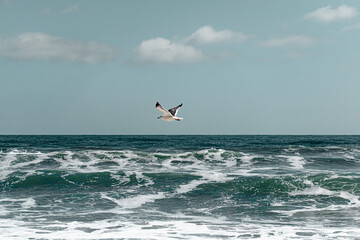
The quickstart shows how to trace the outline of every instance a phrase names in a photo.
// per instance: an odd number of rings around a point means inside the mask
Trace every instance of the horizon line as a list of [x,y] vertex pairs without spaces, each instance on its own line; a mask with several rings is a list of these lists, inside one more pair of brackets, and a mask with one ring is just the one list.
[[360,136],[360,134],[0,134],[0,136]]

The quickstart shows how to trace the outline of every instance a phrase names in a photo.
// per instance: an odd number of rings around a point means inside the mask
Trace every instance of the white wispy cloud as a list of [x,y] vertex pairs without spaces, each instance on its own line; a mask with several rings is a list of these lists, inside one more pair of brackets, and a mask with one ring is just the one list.
[[192,46],[181,43],[174,42],[164,38],[154,38],[156,39],[151,39],[143,41],[135,50],[136,54],[136,59],[143,62],[162,63],[187,62],[196,62],[204,60],[206,58],[202,51]]
[[93,42],[84,42],[52,36],[44,33],[25,33],[14,38],[0,39],[0,56],[11,59],[18,60],[34,60],[57,61],[69,61],[87,63],[95,63],[113,60],[117,55],[117,50],[106,45]]
[[243,41],[249,37],[243,33],[226,30],[217,31],[211,26],[207,25],[198,29],[197,31],[188,36],[186,36],[175,41],[164,38],[156,38],[143,41],[135,50],[136,56],[136,60],[142,62],[165,63],[188,62],[198,62],[210,59],[210,58],[224,58],[224,51],[219,54],[214,53],[212,57],[210,57],[200,49],[201,44],[236,42]]
[[280,38],[274,38],[270,39],[267,41],[260,44],[261,46],[268,47],[272,47],[291,46],[308,46],[313,44],[317,42],[317,38],[316,40],[315,38],[303,35],[293,35],[284,37]]
[[346,26],[341,29],[343,31],[359,30],[360,30],[360,23],[356,23],[356,24]]
[[358,13],[357,9],[355,7],[351,7],[346,5],[342,5],[337,8],[331,8],[331,6],[327,6],[316,10],[305,15],[305,19],[313,19],[322,22],[331,22],[345,19],[349,19],[354,17],[359,14]]
[[78,12],[80,9],[79,4],[74,4],[76,5],[73,5],[61,11],[61,13],[65,14],[70,13]]
[[226,30],[217,31],[211,26],[205,26],[200,28],[195,32],[189,36],[184,39],[184,41],[188,43],[202,44],[213,43],[222,42],[239,41],[243,41],[250,37],[240,32],[236,32],[228,30],[224,29]]

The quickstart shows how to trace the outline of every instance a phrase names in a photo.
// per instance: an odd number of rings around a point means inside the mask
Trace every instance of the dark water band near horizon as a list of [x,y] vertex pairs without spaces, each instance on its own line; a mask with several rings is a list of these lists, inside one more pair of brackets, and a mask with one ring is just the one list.
[[360,239],[360,136],[244,136],[160,136],[155,135],[141,136],[96,136],[0,135],[0,239],[277,239]]

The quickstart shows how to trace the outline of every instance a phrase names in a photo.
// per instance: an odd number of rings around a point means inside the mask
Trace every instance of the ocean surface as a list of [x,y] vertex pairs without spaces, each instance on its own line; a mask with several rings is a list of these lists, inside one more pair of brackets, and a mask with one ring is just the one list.
[[0,239],[193,239],[360,239],[360,136],[0,136]]

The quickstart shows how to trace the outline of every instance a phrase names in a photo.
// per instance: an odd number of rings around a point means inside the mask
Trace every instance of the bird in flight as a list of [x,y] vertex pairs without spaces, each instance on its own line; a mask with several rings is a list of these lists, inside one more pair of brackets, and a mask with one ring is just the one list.
[[158,117],[158,119],[162,119],[166,121],[172,121],[174,120],[179,121],[183,119],[183,118],[176,117],[176,115],[178,111],[179,108],[182,107],[183,104],[181,104],[176,107],[172,108],[168,110],[165,110],[157,101],[156,103],[156,107],[159,111],[163,113],[163,116]]

